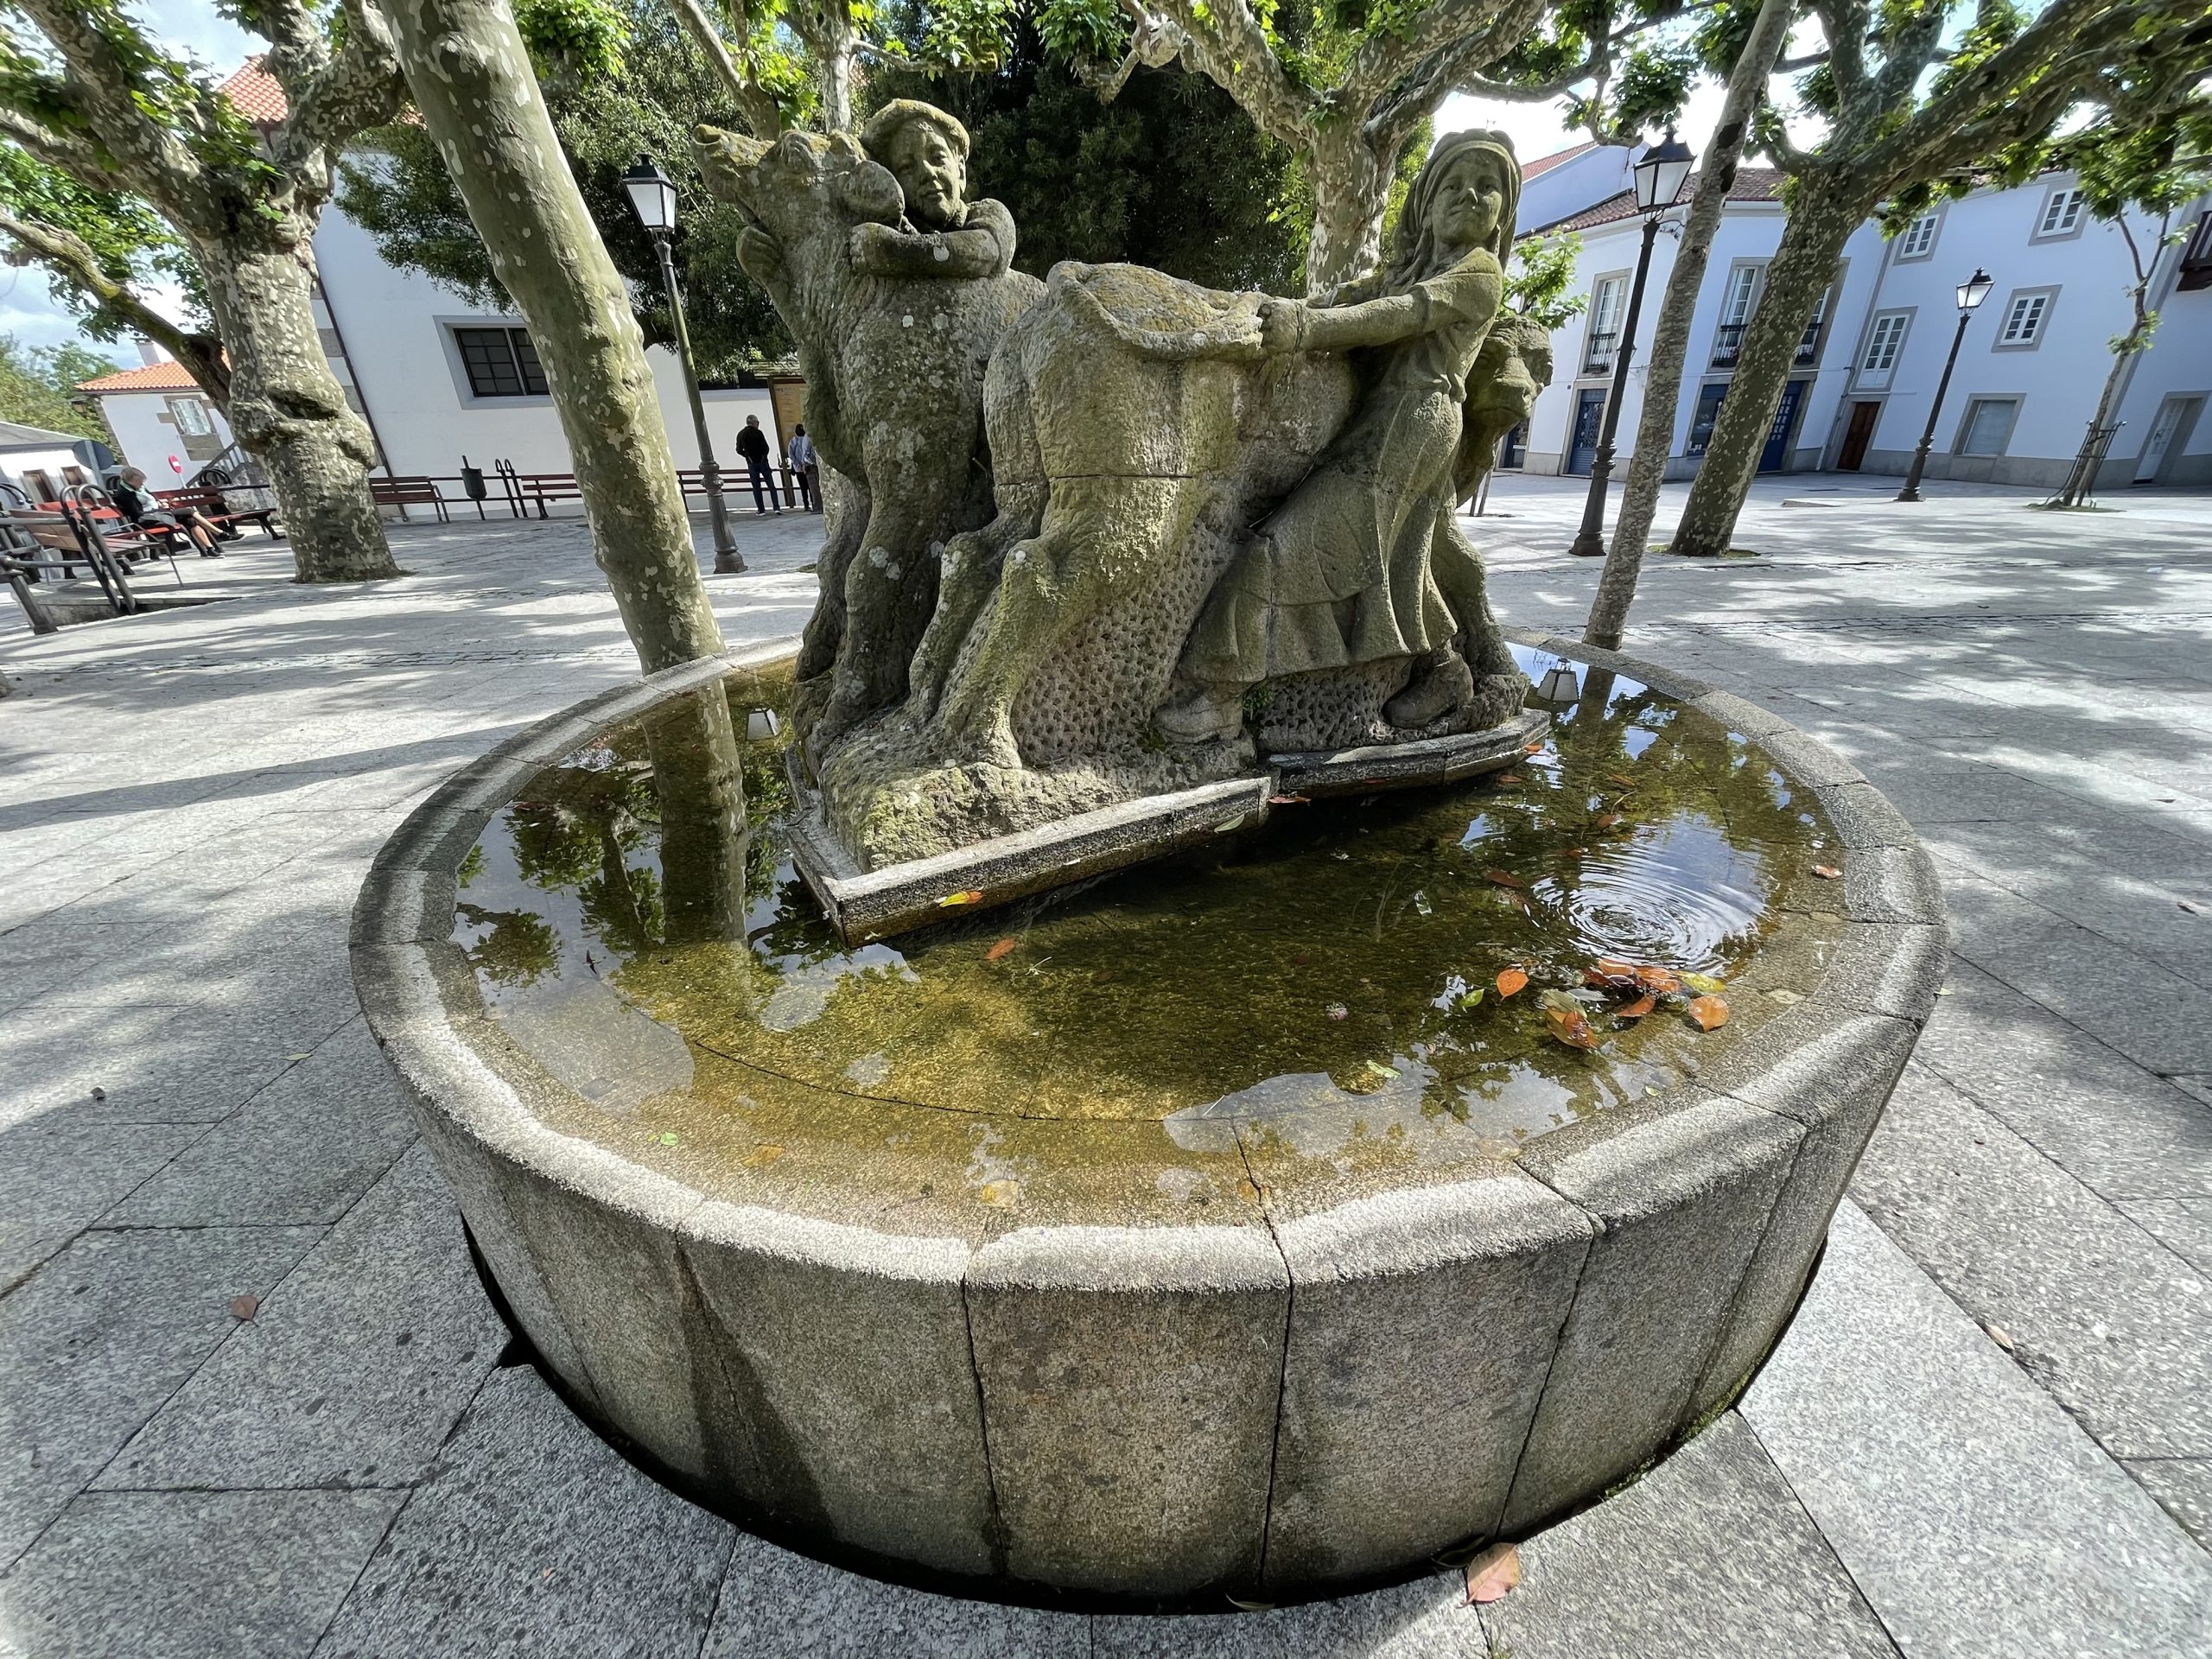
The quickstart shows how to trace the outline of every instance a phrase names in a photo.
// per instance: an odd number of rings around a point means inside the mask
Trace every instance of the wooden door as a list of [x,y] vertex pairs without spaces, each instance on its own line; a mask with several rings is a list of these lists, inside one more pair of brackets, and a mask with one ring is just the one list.
[[1849,424],[1838,461],[1839,470],[1855,471],[1860,470],[1878,418],[1880,405],[1878,402],[1865,401],[1853,404]]

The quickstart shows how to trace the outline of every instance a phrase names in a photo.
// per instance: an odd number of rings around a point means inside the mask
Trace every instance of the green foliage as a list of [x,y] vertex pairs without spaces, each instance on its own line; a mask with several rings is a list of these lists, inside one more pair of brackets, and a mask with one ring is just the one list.
[[[658,0],[620,0],[629,43],[615,69],[585,82],[563,75],[546,84],[547,103],[565,154],[611,256],[631,284],[647,340],[665,343],[672,334],[655,253],[618,178],[642,154],[652,155],[677,185],[682,210],[675,250],[696,361],[705,380],[728,379],[746,367],[787,358],[793,348],[766,296],[738,269],[734,249],[742,226],[734,208],[711,197],[700,178],[690,134],[697,123],[739,125],[724,88]],[[373,152],[346,164],[337,199],[343,212],[369,232],[387,262],[428,276],[474,304],[494,310],[511,308],[460,196],[425,130],[404,122],[370,136]]]
[[1041,12],[1024,11],[1009,31],[1004,63],[994,74],[930,73],[918,67],[887,70],[871,77],[864,98],[871,109],[899,96],[928,99],[962,118],[975,141],[969,169],[972,195],[995,197],[1011,210],[1018,230],[1017,265],[1040,276],[1059,259],[1139,262],[1217,288],[1293,292],[1311,212],[1301,202],[1291,152],[1262,137],[1229,97],[1210,81],[1176,71],[1139,69],[1110,105],[1047,49]]
[[620,76],[632,35],[628,16],[610,0],[517,0],[512,11],[519,32],[543,80],[572,79],[583,87]]
[[0,419],[112,442],[111,437],[93,399],[82,397],[73,390],[79,383],[114,372],[117,365],[106,356],[71,342],[48,347],[26,346],[14,335],[0,335]]
[[1586,308],[1589,299],[1586,292],[1569,293],[1582,247],[1580,236],[1569,233],[1558,237],[1534,239],[1517,247],[1507,274],[1504,292],[1506,302],[1520,313],[1548,329],[1557,329]]
[[[0,144],[0,212],[17,219],[47,226],[73,234],[91,250],[103,276],[126,287],[151,282],[173,283],[183,289],[193,325],[205,327],[206,305],[200,269],[162,219],[145,202],[125,194],[91,189],[11,144]],[[92,339],[112,340],[130,336],[137,327],[65,270],[45,266],[57,296]]]
[[1072,61],[1109,61],[1120,59],[1128,48],[1132,30],[1128,16],[1114,0],[1047,0],[1037,15],[1036,25],[1040,40],[1050,53]]

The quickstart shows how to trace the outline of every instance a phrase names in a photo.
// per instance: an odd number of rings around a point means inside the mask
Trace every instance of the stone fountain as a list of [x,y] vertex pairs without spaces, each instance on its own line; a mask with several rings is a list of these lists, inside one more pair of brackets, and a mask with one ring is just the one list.
[[449,781],[385,848],[356,912],[356,980],[512,1318],[574,1405],[677,1487],[779,1539],[866,1569],[983,1595],[1152,1607],[1292,1600],[1389,1580],[1597,1501],[1723,1409],[1778,1338],[1815,1265],[1829,1217],[1931,1005],[1947,957],[1937,886],[1910,829],[1849,765],[1757,708],[1652,664],[1499,628],[1454,508],[1549,372],[1540,333],[1502,308],[1500,264],[1519,174],[1497,134],[1446,139],[1413,188],[1390,257],[1326,305],[1211,292],[1138,267],[1060,265],[1043,284],[1014,271],[1011,218],[964,192],[965,133],[941,111],[896,103],[851,137],[700,136],[715,184],[749,219],[741,254],[802,344],[811,429],[833,474],[822,598],[804,640],[675,670],[559,715]]

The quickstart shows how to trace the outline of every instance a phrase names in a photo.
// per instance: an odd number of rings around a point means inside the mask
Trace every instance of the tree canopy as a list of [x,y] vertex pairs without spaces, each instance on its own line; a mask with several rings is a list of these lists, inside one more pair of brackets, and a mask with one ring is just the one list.
[[94,402],[76,393],[75,387],[85,381],[114,372],[117,365],[103,354],[72,342],[52,346],[29,346],[12,334],[0,336],[0,419],[110,442],[112,438]]

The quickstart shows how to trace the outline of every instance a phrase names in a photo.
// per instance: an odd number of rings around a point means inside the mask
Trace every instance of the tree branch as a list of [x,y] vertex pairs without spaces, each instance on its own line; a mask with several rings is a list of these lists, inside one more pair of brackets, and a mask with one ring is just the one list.
[[[1292,82],[1246,0],[1212,0],[1202,22],[1193,0],[1160,0],[1160,7],[1189,36],[1190,61],[1230,95],[1264,133],[1306,155],[1313,147],[1312,121],[1317,99]],[[1124,0],[1125,9],[1136,10],[1135,0]]]
[[783,131],[782,111],[773,99],[741,71],[715,24],[699,0],[671,0],[678,19],[709,67],[722,81],[753,137],[772,140]]
[[317,202],[327,195],[336,152],[359,132],[395,120],[406,104],[407,89],[401,75],[388,22],[367,0],[346,0],[347,27],[343,48],[334,57],[318,41],[315,50],[286,51],[279,68],[279,53],[271,52],[266,65],[285,87],[289,115],[272,137],[273,154],[300,194]]
[[186,330],[156,311],[128,285],[108,274],[88,244],[60,227],[0,213],[0,233],[12,239],[22,252],[67,279],[140,334],[164,346],[227,413],[230,376],[219,343],[213,336]]
[[1390,90],[1436,54],[1456,48],[1465,52],[1469,68],[1485,66],[1503,56],[1528,34],[1545,9],[1542,0],[1434,0],[1416,16],[1412,29],[1402,37],[1384,28],[1370,33],[1357,51],[1332,99],[1342,109],[1365,121]]
[[67,67],[66,84],[73,100],[111,162],[109,175],[163,206],[195,200],[204,194],[206,175],[182,137],[141,106],[137,67],[96,25],[98,15],[66,0],[15,0],[21,11],[33,21],[60,54]]
[[14,110],[0,107],[0,137],[14,141],[35,157],[67,173],[80,183],[95,189],[127,191],[131,188],[108,166],[97,147],[79,135],[55,130]]

